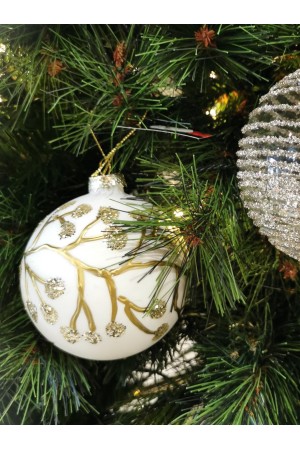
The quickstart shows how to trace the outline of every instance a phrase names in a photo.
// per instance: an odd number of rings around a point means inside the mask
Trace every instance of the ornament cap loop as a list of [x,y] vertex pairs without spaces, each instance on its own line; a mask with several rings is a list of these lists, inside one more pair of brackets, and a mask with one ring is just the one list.
[[126,185],[125,179],[123,175],[121,174],[108,174],[110,175],[105,175],[91,176],[89,179],[89,193],[94,193],[99,192],[105,190],[110,190],[115,187],[122,190],[123,192],[123,189]]

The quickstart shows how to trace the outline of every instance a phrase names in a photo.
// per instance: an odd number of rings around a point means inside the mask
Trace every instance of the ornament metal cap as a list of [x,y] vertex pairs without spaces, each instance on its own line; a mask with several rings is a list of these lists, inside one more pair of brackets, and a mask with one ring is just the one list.
[[126,186],[125,177],[121,174],[110,174],[108,175],[103,175],[93,176],[89,177],[89,185],[88,187],[89,193],[95,193],[99,191],[106,190],[110,189],[114,187],[118,187],[122,189]]

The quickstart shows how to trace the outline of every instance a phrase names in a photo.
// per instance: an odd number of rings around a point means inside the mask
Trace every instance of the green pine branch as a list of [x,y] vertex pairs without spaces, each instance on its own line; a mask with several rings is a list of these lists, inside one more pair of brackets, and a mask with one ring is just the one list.
[[[296,330],[297,319],[293,314],[290,304],[285,301],[278,305],[279,300],[272,301],[269,295],[258,304],[247,306],[245,310],[239,311],[240,315],[230,315],[224,322],[211,320],[199,334],[199,338],[195,347],[203,359],[203,367],[198,372],[198,381],[188,386],[190,396],[188,401],[182,401],[182,415],[175,419],[173,423],[198,424],[267,424],[271,425],[284,424],[298,424],[299,384],[299,341]],[[279,320],[278,310],[282,308],[282,313]]]
[[0,404],[2,404],[0,418],[1,423],[30,423],[33,417],[38,417],[38,422],[48,424],[60,422],[61,418],[81,409],[85,414],[95,410],[88,398],[92,395],[88,372],[85,363],[77,360],[64,353],[55,351],[50,345],[43,342],[32,329],[25,311],[20,309],[21,302],[18,297],[11,306],[2,311],[0,325],[1,332],[0,343],[1,352],[0,361]]

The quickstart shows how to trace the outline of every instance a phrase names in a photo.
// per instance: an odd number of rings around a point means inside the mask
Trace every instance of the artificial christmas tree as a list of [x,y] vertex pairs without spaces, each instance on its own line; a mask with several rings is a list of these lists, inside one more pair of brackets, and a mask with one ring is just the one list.
[[[243,128],[262,95],[285,76],[299,68],[300,27],[295,25],[17,25],[0,27],[0,112],[1,116],[0,149],[1,192],[0,197],[0,258],[0,417],[3,424],[298,424],[300,364],[298,262],[275,248],[260,234],[244,208],[238,185],[237,154]],[[89,279],[100,298],[110,289],[93,281],[98,270],[119,271],[132,261],[141,261],[154,254],[148,269],[153,285],[142,306],[130,300],[143,297],[144,272],[131,292],[119,292],[118,302],[133,324],[158,320],[161,339],[140,353],[114,361],[94,361],[70,355],[58,349],[37,332],[24,309],[19,288],[19,267],[27,242],[40,221],[53,212],[48,225],[55,230],[57,242],[31,242],[21,266],[22,292],[31,283],[25,305],[33,320],[39,315],[49,329],[58,323],[58,309],[73,299],[66,295],[67,289],[75,289],[66,270],[47,255],[32,268],[35,244],[67,248],[70,239],[105,237],[107,244],[126,247],[125,261],[112,261],[117,267],[92,266],[93,258],[108,260],[102,247],[91,248],[89,266],[94,272]],[[100,332],[94,327],[88,304],[81,296],[70,323],[61,325],[65,336],[82,340],[92,348],[100,344],[108,324],[108,339],[119,339],[124,330],[115,317],[102,323],[100,308],[96,314],[104,328]],[[122,172],[127,185],[125,199],[118,198],[118,206],[97,204],[93,218],[90,201],[67,203],[86,194],[86,181],[96,170],[96,177]],[[171,330],[163,329],[165,308],[179,320]],[[180,311],[174,298],[184,287],[186,295],[184,310]],[[81,233],[94,219],[95,235]],[[144,236],[136,245],[129,245],[128,236]],[[138,204],[129,216],[127,202]],[[81,330],[72,329],[78,318]],[[56,210],[63,204],[70,205],[64,210]],[[173,285],[164,289],[171,276]],[[89,295],[95,298],[90,286]]]

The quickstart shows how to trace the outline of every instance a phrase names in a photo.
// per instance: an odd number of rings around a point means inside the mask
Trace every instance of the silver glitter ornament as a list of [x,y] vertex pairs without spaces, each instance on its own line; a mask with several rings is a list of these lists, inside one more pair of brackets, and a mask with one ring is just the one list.
[[239,143],[240,149],[237,153],[239,171],[238,175],[241,197],[250,217],[263,235],[267,236],[270,242],[278,249],[290,256],[300,261],[300,69],[286,77],[272,87],[269,92],[260,99],[259,106],[249,115],[249,122],[242,130],[245,136]]

